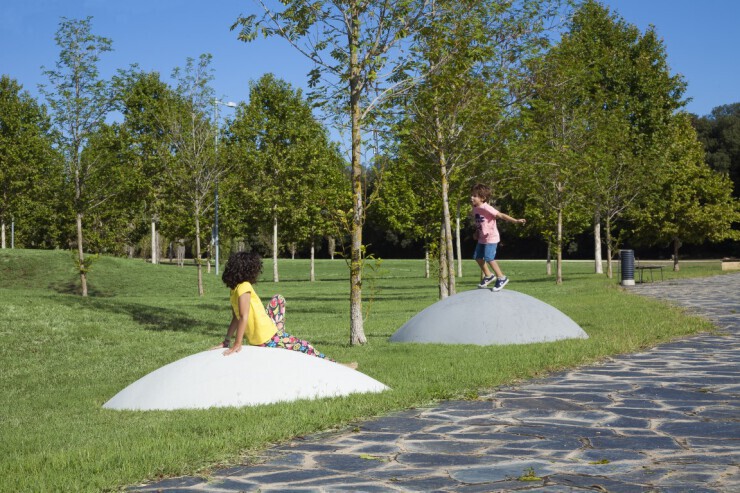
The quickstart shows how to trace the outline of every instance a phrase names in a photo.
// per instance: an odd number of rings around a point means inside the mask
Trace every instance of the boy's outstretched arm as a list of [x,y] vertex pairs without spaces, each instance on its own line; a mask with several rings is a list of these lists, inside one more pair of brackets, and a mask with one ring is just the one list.
[[506,214],[499,212],[498,216],[496,217],[506,221],[518,224],[525,224],[527,220],[523,218],[519,219],[514,218]]

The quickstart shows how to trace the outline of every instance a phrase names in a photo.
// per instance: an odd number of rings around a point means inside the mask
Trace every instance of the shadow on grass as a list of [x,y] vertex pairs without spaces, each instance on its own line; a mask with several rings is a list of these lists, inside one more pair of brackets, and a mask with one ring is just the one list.
[[[82,295],[81,285],[79,279],[71,280],[73,281],[50,283],[49,289],[60,294],[64,294],[80,296]],[[111,298],[115,296],[113,292],[96,288],[95,286],[88,282],[88,296],[99,298]]]
[[[219,331],[211,324],[188,316],[179,311],[175,310],[134,303],[124,303],[114,301],[110,298],[90,297],[85,298],[68,296],[60,298],[55,296],[55,301],[74,308],[88,309],[115,314],[128,316],[143,329],[153,331],[191,332],[206,335],[212,335]],[[215,310],[215,305],[209,306],[200,307]]]

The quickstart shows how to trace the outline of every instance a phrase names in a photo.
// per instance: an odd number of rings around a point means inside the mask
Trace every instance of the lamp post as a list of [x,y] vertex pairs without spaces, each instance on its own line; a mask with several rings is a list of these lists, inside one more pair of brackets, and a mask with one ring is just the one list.
[[[219,187],[217,174],[215,189],[215,200],[214,205],[215,209],[214,220],[214,226],[213,239],[215,247],[215,275],[218,276],[219,272],[219,231],[218,214],[219,210],[218,195]],[[218,159],[218,143],[219,131],[218,106],[221,105],[233,108],[237,108],[237,104],[233,102],[223,102],[214,97],[214,110],[215,132],[214,150],[216,159]]]

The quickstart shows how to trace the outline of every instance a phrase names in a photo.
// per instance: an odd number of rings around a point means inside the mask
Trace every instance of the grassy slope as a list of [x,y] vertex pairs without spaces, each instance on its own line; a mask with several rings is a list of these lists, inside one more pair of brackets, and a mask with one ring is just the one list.
[[[103,258],[95,264],[90,276],[91,296],[85,300],[74,294],[76,283],[71,255],[66,252],[0,251],[0,365],[0,491],[104,490],[166,475],[207,473],[209,467],[247,458],[271,443],[397,409],[427,404],[437,398],[474,397],[479,390],[644,347],[670,338],[708,329],[710,325],[657,301],[632,296],[619,288],[616,281],[590,274],[591,263],[566,263],[566,283],[556,287],[540,262],[501,262],[512,281],[510,288],[530,294],[564,311],[587,331],[591,339],[532,345],[495,347],[389,344],[386,339],[414,314],[436,301],[435,281],[424,279],[422,261],[384,261],[378,280],[365,279],[365,300],[371,300],[371,313],[365,327],[370,344],[362,347],[348,347],[348,272],[342,260],[317,262],[318,283],[307,283],[308,262],[281,260],[281,283],[262,282],[258,287],[263,300],[279,290],[288,299],[287,330],[313,342],[319,349],[340,361],[358,360],[361,371],[392,387],[392,392],[251,408],[166,412],[115,412],[101,409],[102,404],[125,386],[163,365],[219,342],[230,318],[226,290],[213,275],[206,276],[206,297],[197,298],[194,267],[181,269],[167,265],[152,266],[137,260]],[[719,274],[718,264],[683,265],[682,276]],[[477,283],[477,266],[465,263],[466,277],[459,281],[464,290]]]

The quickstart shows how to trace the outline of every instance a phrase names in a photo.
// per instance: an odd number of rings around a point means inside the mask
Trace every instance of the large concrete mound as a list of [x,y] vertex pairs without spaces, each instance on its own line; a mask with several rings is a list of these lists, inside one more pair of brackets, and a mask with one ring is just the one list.
[[537,343],[577,338],[588,338],[587,334],[570,318],[552,306],[532,297],[515,291],[505,290],[494,292],[488,289],[477,289],[460,293],[440,301],[426,308],[403,325],[390,339],[393,342],[494,345]]
[[215,407],[239,407],[315,398],[342,396],[354,393],[380,392],[389,388],[362,373],[342,365],[301,353],[282,349],[246,346],[238,353],[223,357],[223,350],[211,350],[189,356],[157,369],[128,386],[104,404],[104,408],[119,410],[155,410],[200,409]]

